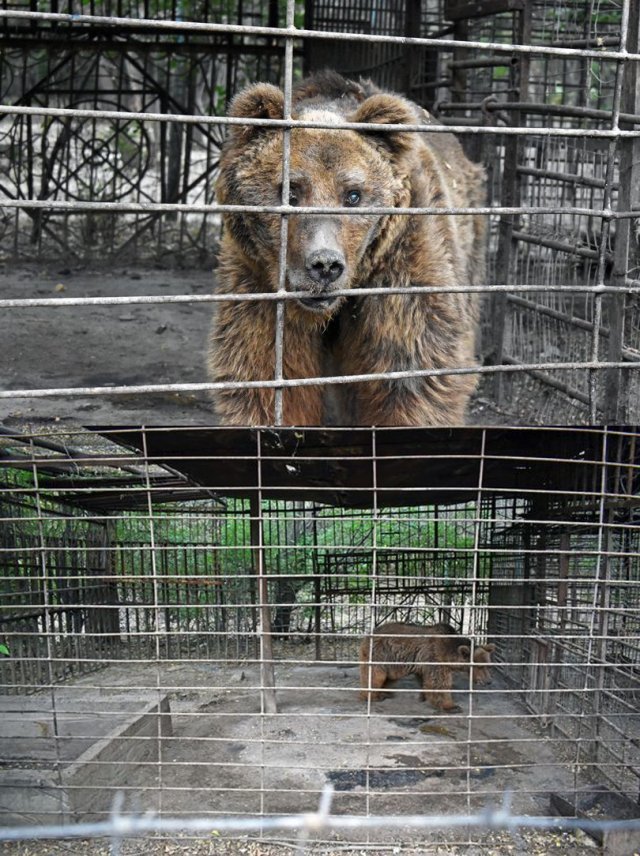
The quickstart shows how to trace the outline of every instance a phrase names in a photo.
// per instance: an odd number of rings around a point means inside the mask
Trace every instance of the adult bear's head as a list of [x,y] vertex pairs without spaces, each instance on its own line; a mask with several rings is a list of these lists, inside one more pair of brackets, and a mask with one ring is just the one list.
[[[301,293],[298,304],[320,319],[330,317],[344,299],[334,292],[357,287],[370,268],[371,260],[384,242],[390,215],[359,213],[365,207],[404,207],[410,202],[409,173],[415,135],[399,126],[419,122],[410,104],[399,97],[379,91],[367,96],[357,83],[343,82],[352,89],[341,98],[333,91],[323,92],[321,81],[315,88],[302,84],[293,100],[292,118],[310,123],[310,127],[293,127],[290,136],[290,175],[288,204],[297,208],[348,208],[348,213],[295,212],[288,217],[286,289]],[[282,203],[284,129],[263,124],[233,124],[222,154],[218,193],[219,203],[227,205],[276,206]],[[225,216],[228,228],[252,264],[266,274],[270,288],[277,289],[282,217],[277,214],[249,212]],[[257,84],[242,91],[231,103],[229,115],[236,119],[282,120],[285,97],[280,89],[269,84]],[[367,125],[360,130],[340,128],[345,122]]]

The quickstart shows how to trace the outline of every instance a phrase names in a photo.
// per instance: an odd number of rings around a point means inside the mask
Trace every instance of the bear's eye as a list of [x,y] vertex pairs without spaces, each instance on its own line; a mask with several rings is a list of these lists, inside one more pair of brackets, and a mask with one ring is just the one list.
[[360,203],[361,199],[361,193],[357,190],[353,189],[353,190],[348,191],[345,197],[345,201],[346,205],[351,207],[356,206]]
[[[293,186],[290,186],[289,193],[288,204],[292,206],[296,206],[300,204],[299,199],[299,189]],[[282,199],[282,193],[283,189],[281,183],[278,187],[278,195],[279,199]]]

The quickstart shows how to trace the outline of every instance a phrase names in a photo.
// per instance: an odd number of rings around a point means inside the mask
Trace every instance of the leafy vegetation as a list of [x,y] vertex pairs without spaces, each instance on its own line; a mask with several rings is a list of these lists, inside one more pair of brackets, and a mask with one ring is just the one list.
[[[464,506],[436,516],[433,508],[393,508],[374,513],[369,509],[344,509],[293,502],[264,502],[261,519],[261,549],[257,552],[252,542],[252,525],[249,500],[227,500],[225,507],[211,502],[191,502],[155,507],[151,518],[145,509],[118,514],[106,521],[95,521],[81,512],[56,513],[56,492],[40,491],[40,507],[45,513],[41,520],[25,509],[16,527],[11,565],[3,574],[18,603],[41,577],[42,569],[36,547],[45,546],[49,599],[71,602],[76,586],[79,592],[92,575],[95,598],[115,598],[121,604],[146,604],[150,613],[143,620],[134,609],[136,619],[153,629],[157,606],[165,610],[165,627],[204,629],[220,620],[241,621],[239,607],[255,603],[255,561],[261,556],[269,583],[269,598],[277,605],[273,625],[287,631],[294,605],[317,600],[316,584],[341,595],[349,603],[365,603],[370,596],[374,577],[401,578],[420,587],[428,577],[454,582],[468,575],[474,543],[474,526],[470,510]],[[34,488],[30,471],[12,471],[13,488]],[[206,606],[221,607],[235,605],[222,620],[219,609],[207,616]],[[107,559],[94,546],[107,546]]]

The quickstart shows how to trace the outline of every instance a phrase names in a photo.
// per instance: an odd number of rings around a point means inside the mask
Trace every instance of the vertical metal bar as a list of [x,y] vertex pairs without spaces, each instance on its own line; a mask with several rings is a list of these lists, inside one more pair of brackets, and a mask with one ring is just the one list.
[[[278,300],[276,304],[275,355],[275,380],[283,380],[284,323],[285,317],[285,300]],[[292,84],[293,76],[293,43],[294,34],[287,36],[285,46],[284,89],[283,119],[291,119]],[[286,295],[287,250],[288,240],[288,216],[281,214],[278,294]],[[289,204],[291,131],[287,128],[283,130],[282,191],[282,204]],[[283,422],[283,388],[277,387],[274,391],[274,424],[280,426]],[[286,28],[295,31],[294,22],[295,0],[287,0],[286,19]]]
[[[603,214],[610,209],[615,175],[615,166],[616,150],[620,141],[618,136],[609,141],[602,206]],[[616,132],[620,130],[619,119],[621,108],[625,68],[623,61],[619,60],[617,64],[613,94],[611,130]],[[594,293],[594,310],[590,359],[593,364],[599,360],[600,331],[602,322],[603,294]],[[607,217],[603,216],[599,252],[596,283],[601,286],[605,286],[606,264],[606,251],[611,223]],[[599,420],[598,379],[599,369],[596,367],[589,370],[590,422],[595,425]],[[621,45],[626,46],[628,41],[630,8],[631,0],[623,0],[621,15]]]
[[[315,39],[305,39],[303,49],[303,71],[306,76],[313,70],[313,51],[315,43]],[[307,0],[304,4],[304,27],[307,31],[315,29],[315,0]]]
[[321,641],[321,602],[322,590],[321,581],[319,577],[318,544],[317,521],[317,509],[315,503],[311,510],[312,518],[312,536],[313,540],[312,561],[312,570],[314,582],[314,616],[315,658],[317,662],[322,659]]
[[[626,138],[619,140],[619,186],[617,205],[619,211],[631,211],[638,203],[640,180],[640,138]],[[604,419],[609,423],[625,421],[631,408],[628,398],[629,373],[618,369],[607,369],[604,378]],[[622,293],[608,296],[609,333],[607,358],[611,362],[621,362],[624,341],[626,294]],[[629,264],[631,229],[631,219],[625,218],[617,221],[616,227],[613,266],[611,284],[619,288],[624,288]],[[628,61],[623,70],[624,75],[621,105],[622,113],[640,114],[640,70],[638,61]],[[640,46],[640,5],[636,2],[630,7],[626,48],[629,53],[637,53]],[[625,123],[624,127],[634,127]]]
[[163,805],[163,766],[162,759],[163,753],[162,738],[163,734],[162,719],[163,713],[161,704],[162,694],[162,689],[160,673],[160,662],[161,658],[159,621],[160,617],[160,605],[158,571],[156,557],[156,545],[155,524],[153,508],[147,441],[147,428],[142,425],[142,440],[143,468],[145,484],[149,530],[149,540],[151,571],[151,582],[153,598],[155,673],[158,711],[157,724],[158,757],[157,768],[157,792],[158,796],[157,813],[162,817]]
[[[552,668],[546,665],[551,657],[553,663],[553,648],[549,654],[549,645],[538,638],[546,634],[545,614],[539,605],[546,603],[547,558],[546,553],[548,528],[544,522],[539,535],[533,542],[533,536],[529,526],[526,527],[527,550],[538,549],[535,564],[533,553],[529,558],[529,577],[531,581],[531,568],[533,568],[533,581],[526,590],[523,586],[524,600],[528,607],[527,614],[528,618],[527,627],[531,637],[531,627],[536,631],[529,652],[529,662],[531,666],[531,680],[529,686],[535,688],[532,698],[532,704],[535,711],[540,713],[542,725],[546,727],[548,723],[550,696],[549,690]],[[541,520],[548,520],[548,510],[545,504],[533,513]],[[538,695],[541,701],[537,704]],[[531,655],[535,652],[535,657]]]
[[609,583],[611,575],[611,557],[612,543],[610,526],[612,517],[611,509],[605,508],[604,523],[606,529],[603,535],[603,555],[602,560],[603,566],[602,583],[598,607],[597,624],[598,637],[596,646],[597,652],[596,658],[599,664],[594,677],[594,695],[592,707],[593,722],[591,731],[593,742],[593,763],[597,762],[599,753],[599,740],[601,728],[602,705],[604,684],[606,675],[605,669],[607,642],[609,634],[609,626],[611,595],[611,587]]
[[[404,75],[404,91],[408,97],[411,97],[412,88],[415,75],[418,67],[420,54],[423,49],[410,45],[406,45],[404,51],[404,60],[405,64]],[[413,37],[420,38],[421,14],[421,0],[406,0],[405,13],[405,36],[409,38]]]
[[[371,727],[372,723],[371,700],[372,669],[373,651],[373,632],[376,626],[377,598],[377,535],[378,513],[377,476],[377,441],[376,428],[371,428],[372,466],[372,488],[373,492],[371,517],[372,523],[371,609],[370,618],[370,639],[368,655],[369,668],[367,681],[369,692],[367,696],[367,735],[366,740],[367,744],[366,763],[366,816],[370,816],[371,812],[370,797],[371,782],[370,777],[370,752],[372,744],[372,738]],[[367,830],[367,844],[370,840],[370,834]]]
[[43,511],[38,478],[38,470],[35,455],[35,448],[32,437],[29,444],[31,454],[32,474],[34,482],[39,548],[39,559],[41,578],[42,609],[47,657],[48,686],[51,705],[55,758],[53,759],[55,775],[57,780],[61,819],[66,822],[64,799],[65,793],[63,788],[60,747],[60,734],[57,711],[56,696],[54,686],[55,677],[53,667],[53,630],[50,609],[50,596],[46,556],[46,542],[43,521]]
[[[471,617],[469,630],[471,638],[471,663],[473,664],[475,653],[475,636],[477,632],[475,617],[475,611],[477,607],[479,564],[480,542],[482,511],[482,502],[484,487],[484,470],[486,451],[486,429],[482,429],[477,489],[475,501],[472,575],[471,584]],[[469,710],[467,720],[466,764],[466,799],[468,812],[472,813],[471,798],[471,790],[472,782],[471,777],[472,761],[471,746],[472,748],[474,705],[474,670],[472,664],[469,670]],[[468,843],[472,843],[469,832],[466,833],[469,837]]]
[[[519,179],[517,169],[519,164],[521,145],[521,138],[514,135],[504,138],[504,164],[500,205],[506,207],[517,207],[520,203]],[[496,268],[496,283],[509,284],[514,280],[514,269],[517,241],[513,236],[514,229],[513,215],[500,216]],[[505,355],[505,327],[507,312],[507,292],[494,293],[491,300],[492,327],[494,331],[494,344],[489,359],[492,364],[499,365],[503,364]],[[514,76],[513,87],[520,101],[526,101],[528,97],[528,88],[530,60],[528,54],[519,54],[512,66],[510,73]],[[526,3],[521,11],[514,13],[517,17],[517,33],[513,33],[519,44],[528,44],[531,40],[531,3]],[[504,396],[504,374],[498,371],[495,376],[494,383],[495,397],[498,404],[502,403]],[[514,111],[511,116],[513,126],[520,126],[522,119],[521,111]]]
[[[570,569],[569,552],[571,548],[571,532],[567,531],[560,534],[559,545],[560,550],[556,601],[558,616],[556,628],[551,628],[551,632],[555,634],[557,638],[552,647],[552,672],[549,683],[549,689],[554,690],[561,688],[562,662],[565,658],[563,643],[566,632],[568,600],[568,579],[570,575]],[[551,735],[555,736],[560,733],[557,727],[557,721],[555,715],[550,715]],[[556,696],[554,692],[552,699],[548,700],[547,708],[551,714],[556,708]]]
[[[608,557],[605,551],[607,544],[605,537],[605,528],[608,511],[606,500],[608,480],[609,435],[607,425],[602,430],[602,452],[600,458],[600,469],[598,505],[598,524],[596,550],[596,565],[591,604],[589,626],[584,665],[585,671],[583,690],[581,697],[578,732],[576,742],[575,770],[580,769],[585,751],[585,742],[583,736],[584,731],[593,737],[594,728],[593,721],[590,726],[584,721],[589,717],[595,717],[595,691],[591,693],[589,689],[596,686],[597,677],[594,681],[594,671],[593,664],[596,647],[596,631],[602,609],[604,587],[606,588],[608,569]],[[589,747],[587,761],[594,761],[597,748],[592,740]],[[574,786],[577,790],[578,783],[574,773]],[[585,705],[589,713],[585,714]]]
[[251,497],[251,538],[254,561],[254,570],[257,580],[259,622],[260,664],[262,709],[268,714],[277,714],[271,628],[271,623],[268,586],[264,561],[262,505],[262,472],[261,449],[261,434],[259,430],[256,435],[257,447],[257,488]]

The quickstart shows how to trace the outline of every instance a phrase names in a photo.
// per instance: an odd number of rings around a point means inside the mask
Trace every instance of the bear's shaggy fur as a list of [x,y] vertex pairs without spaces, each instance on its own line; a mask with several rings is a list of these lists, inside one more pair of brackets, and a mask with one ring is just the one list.
[[473,664],[471,660],[472,643],[470,639],[458,635],[448,623],[423,626],[397,622],[390,622],[376,627],[372,636],[364,637],[360,646],[360,698],[376,700],[386,697],[386,693],[380,691],[387,683],[412,674],[421,682],[423,698],[435,708],[445,711],[455,711],[460,709],[451,698],[454,671],[472,671],[474,684],[490,684],[489,668],[495,644],[475,645]]
[[[284,302],[283,374],[286,379],[475,366],[476,298],[468,293],[401,294],[397,289],[410,286],[452,287],[484,281],[485,221],[481,215],[381,215],[356,213],[360,207],[424,207],[437,208],[483,206],[486,197],[483,169],[468,160],[453,135],[384,129],[384,125],[428,125],[436,123],[423,109],[398,95],[380,91],[370,81],[351,82],[330,71],[302,81],[293,91],[292,118],[334,124],[336,129],[293,128],[290,137],[290,205],[354,208],[354,215],[289,215],[285,288],[303,296]],[[477,377],[467,374],[437,376],[289,388],[283,392],[284,423],[290,425],[460,425]],[[275,301],[221,302],[212,326],[208,366],[213,381],[253,381],[274,379],[276,306]],[[221,156],[216,198],[224,205],[280,205],[282,188],[283,131],[279,128],[233,125]],[[278,289],[282,217],[276,213],[225,213],[217,283],[221,293],[272,293]],[[274,421],[274,389],[245,388],[219,391],[214,398],[222,424],[266,425]],[[282,119],[284,103],[283,91],[269,84],[256,84],[239,93],[230,105],[230,117]],[[361,287],[385,287],[389,294],[357,297]],[[367,124],[367,132],[337,129],[344,121]],[[353,296],[334,295],[335,290],[349,290]]]

